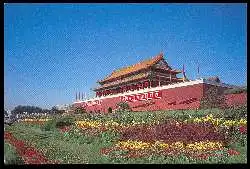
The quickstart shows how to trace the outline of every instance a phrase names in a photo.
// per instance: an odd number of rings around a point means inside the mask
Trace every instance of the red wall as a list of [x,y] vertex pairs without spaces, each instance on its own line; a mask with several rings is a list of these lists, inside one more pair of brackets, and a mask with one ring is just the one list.
[[[146,101],[144,101],[128,102],[133,111],[149,111],[162,110],[183,109],[194,109],[199,108],[200,104],[200,102],[199,101],[203,94],[203,84],[195,84],[197,85],[166,89],[162,90],[162,98],[160,99],[154,99]],[[102,100],[102,101],[101,105],[88,106],[86,109],[88,112],[92,111],[94,112],[100,110],[100,112],[108,112],[108,108],[111,106],[112,110],[116,109],[116,104],[120,102],[122,98],[118,97],[115,97],[117,98],[109,98]],[[171,104],[171,103],[175,102],[175,104]]]
[[[194,109],[199,107],[199,101],[202,96],[203,90],[202,84],[197,84],[197,85],[182,87],[168,89],[162,90],[162,98],[153,100],[151,100],[155,102],[156,103],[151,105],[132,109],[135,111],[142,111],[153,110],[151,111],[158,110],[164,110],[183,109]],[[190,98],[197,99],[196,102],[194,99],[193,102],[189,99],[192,99]],[[186,102],[185,104],[185,101],[187,101],[190,100],[190,103]]]
[[[200,107],[200,100],[208,89],[212,87],[216,87],[222,94],[222,91],[226,89],[225,87],[216,86],[203,83],[204,84],[198,84],[190,86],[179,87],[175,88],[161,90],[162,94],[162,95],[161,99],[155,99],[144,101],[142,101],[128,102],[129,106],[131,107],[133,111],[147,111],[166,110],[189,109],[196,109]],[[108,112],[108,108],[111,107],[113,111],[114,110],[116,109],[116,104],[122,101],[120,97],[116,97],[114,98],[108,98],[104,99],[100,105],[95,105],[86,107],[87,112],[98,112],[98,111],[107,113]],[[226,101],[226,105],[241,104],[247,103],[246,102],[247,98],[246,93],[241,93],[243,94],[235,94],[225,95]]]

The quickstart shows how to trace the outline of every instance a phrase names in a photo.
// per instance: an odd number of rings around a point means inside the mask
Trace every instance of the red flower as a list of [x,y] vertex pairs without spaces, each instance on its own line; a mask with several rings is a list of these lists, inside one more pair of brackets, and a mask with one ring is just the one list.
[[50,162],[42,155],[42,154],[32,147],[30,147],[26,146],[24,142],[19,140],[16,140],[12,135],[7,133],[6,137],[10,137],[9,142],[16,147],[17,152],[24,160],[25,164],[45,164]]
[[17,141],[13,144],[18,148],[19,148],[23,149],[24,147],[24,142],[20,141]]
[[70,130],[72,128],[70,127],[66,127],[68,126],[60,128],[61,132],[66,132]]
[[231,149],[229,149],[228,152],[229,155],[239,155],[240,153],[238,151]]
[[247,132],[247,127],[245,126],[241,126],[240,125],[239,130],[242,134],[246,134]]
[[29,156],[27,157],[32,157],[37,154],[36,151],[32,150],[29,150],[25,152],[25,155]]
[[8,132],[5,132],[4,134],[4,138],[7,139],[11,139],[12,138],[12,134]]
[[107,155],[108,154],[112,151],[110,148],[101,148],[100,150],[101,154]]
[[204,159],[205,161],[208,157],[208,155],[206,154],[200,154],[197,156],[199,159]]

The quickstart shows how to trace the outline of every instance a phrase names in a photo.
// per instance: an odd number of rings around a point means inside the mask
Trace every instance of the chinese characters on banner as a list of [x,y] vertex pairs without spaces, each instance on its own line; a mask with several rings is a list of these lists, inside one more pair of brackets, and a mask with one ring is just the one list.
[[[162,91],[152,91],[154,92],[150,92],[135,94],[123,96],[121,96],[121,101],[126,102],[144,101],[155,99],[160,99],[162,96]],[[80,103],[81,107],[91,106],[100,105],[101,105],[102,101],[103,100],[95,100],[93,101],[89,101]]]
[[130,102],[141,101],[156,99],[160,99],[162,96],[162,92],[160,91],[152,91],[154,92],[149,92],[145,93],[135,94],[123,96],[121,96],[121,101],[126,102]]
[[93,101],[89,101],[81,103],[82,107],[91,106],[97,105],[101,105],[102,101],[103,100],[95,100]]

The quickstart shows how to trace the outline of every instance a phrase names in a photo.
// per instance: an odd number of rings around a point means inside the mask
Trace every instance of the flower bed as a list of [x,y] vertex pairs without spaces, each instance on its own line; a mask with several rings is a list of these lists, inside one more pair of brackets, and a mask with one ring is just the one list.
[[186,119],[184,122],[190,121],[188,122],[198,123],[211,122],[213,125],[223,127],[229,127],[233,126],[237,127],[241,126],[245,126],[247,125],[247,121],[246,119],[234,120],[226,120],[222,118],[214,118],[212,114],[208,115],[204,117],[198,118],[199,117],[195,118]]
[[4,132],[4,139],[14,146],[15,147],[17,152],[22,159],[24,160],[25,164],[55,164],[59,162],[57,161],[50,161],[45,157],[44,157],[42,153],[38,152],[35,148],[28,146],[22,141],[15,138],[14,137],[10,132],[6,132],[5,134]]
[[197,142],[186,144],[182,142],[175,142],[170,144],[162,142],[163,141],[155,141],[154,143],[138,141],[133,141],[130,140],[126,141],[118,142],[115,146],[101,149],[100,152],[104,155],[106,155],[112,158],[134,158],[145,157],[149,156],[153,154],[157,155],[172,156],[185,155],[192,158],[202,159],[206,159],[209,157],[222,156],[226,156],[239,155],[239,152],[235,151],[236,150],[228,149],[223,147],[222,143],[218,142],[205,141],[201,142]]
[[165,123],[167,124],[161,124],[152,126],[136,127],[131,127],[121,131],[121,135],[120,140],[127,140],[129,139],[134,140],[138,140],[146,142],[153,142],[156,140],[162,140],[169,143],[180,141],[186,143],[190,143],[200,141],[207,141],[205,140],[214,141],[220,141],[224,142],[225,138],[224,134],[217,131],[215,127],[211,124],[210,123],[200,124],[187,124],[183,123],[183,124],[179,123],[175,124]]
[[[166,157],[175,157],[184,155],[193,159],[203,159],[205,160],[211,157],[219,158],[214,160],[217,162],[222,158],[236,155],[240,155],[242,160],[244,157],[244,151],[241,155],[236,149],[242,152],[239,148],[231,149],[227,147],[235,141],[240,142],[238,139],[242,137],[245,145],[245,137],[247,133],[247,129],[246,127],[247,121],[243,119],[237,120],[227,120],[220,118],[215,118],[211,115],[200,118],[190,118],[183,121],[178,121],[171,119],[164,122],[164,118],[161,122],[154,120],[149,123],[145,123],[143,120],[137,119],[137,122],[133,120],[129,121],[124,121],[120,120],[116,122],[109,118],[104,119],[100,118],[92,118],[97,120],[86,119],[79,121],[75,121],[74,125],[72,125],[75,119],[67,126],[56,127],[64,133],[63,137],[57,137],[66,142],[61,144],[63,145],[69,142],[80,144],[79,146],[92,146],[92,144],[103,144],[97,149],[97,153],[101,147],[101,154],[109,157],[118,159],[121,158],[127,158],[147,157],[151,155]],[[37,156],[37,158],[31,160],[26,158],[26,163],[32,164],[35,163],[39,163],[37,159],[41,158],[34,149],[26,147],[27,151],[21,155],[30,157]],[[15,145],[19,146],[20,151],[26,151],[21,148],[25,143],[20,142]],[[26,120],[27,123],[39,122],[43,123],[45,121],[37,120],[39,121]],[[40,163],[53,163],[41,160]],[[95,139],[100,140],[99,142],[93,143]],[[105,146],[109,146],[111,147],[102,148]],[[62,148],[58,146],[59,151]],[[236,135],[232,137],[233,133]],[[93,147],[89,148],[92,150]]]
[[23,119],[19,121],[26,122],[43,122],[51,120],[51,119],[46,118],[44,119]]
[[18,121],[21,122],[22,122],[30,124],[37,124],[42,125],[46,122],[52,119],[44,118],[46,119],[23,119]]

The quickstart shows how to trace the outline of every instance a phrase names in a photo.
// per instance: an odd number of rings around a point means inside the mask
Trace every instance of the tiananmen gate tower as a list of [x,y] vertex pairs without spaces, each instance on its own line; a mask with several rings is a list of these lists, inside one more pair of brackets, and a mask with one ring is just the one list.
[[[216,78],[189,80],[185,77],[184,64],[182,70],[175,69],[171,68],[165,60],[162,52],[160,54],[152,58],[127,67],[122,68],[114,71],[108,76],[103,79],[98,81],[99,87],[95,88],[96,96],[95,98],[86,100],[76,100],[73,105],[76,107],[82,107],[88,112],[100,112],[107,113],[108,109],[115,110],[117,109],[117,103],[123,102],[127,102],[133,111],[147,111],[166,110],[189,109],[199,109],[201,98],[205,96],[207,91],[211,88],[216,88],[221,93],[226,89],[236,87],[234,86],[222,83]],[[179,73],[183,74],[181,78],[176,77]]]

